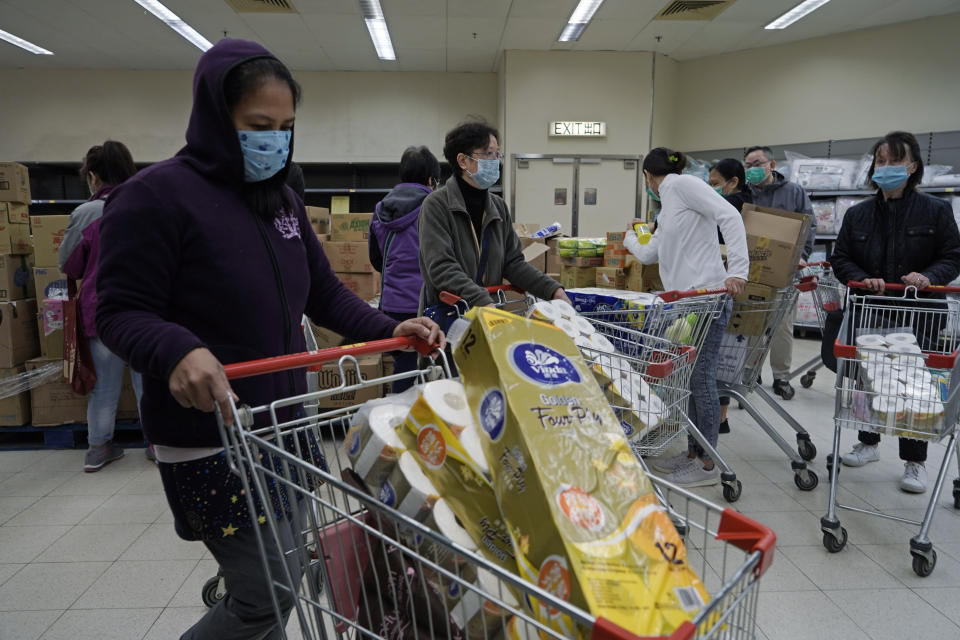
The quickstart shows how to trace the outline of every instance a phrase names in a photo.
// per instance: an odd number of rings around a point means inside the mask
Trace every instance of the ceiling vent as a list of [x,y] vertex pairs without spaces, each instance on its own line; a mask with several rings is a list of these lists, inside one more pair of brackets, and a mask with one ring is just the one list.
[[296,13],[296,10],[290,0],[226,0],[224,1],[238,13]]
[[660,20],[681,20],[704,21],[712,20],[729,7],[736,0],[673,0],[662,9],[655,19]]

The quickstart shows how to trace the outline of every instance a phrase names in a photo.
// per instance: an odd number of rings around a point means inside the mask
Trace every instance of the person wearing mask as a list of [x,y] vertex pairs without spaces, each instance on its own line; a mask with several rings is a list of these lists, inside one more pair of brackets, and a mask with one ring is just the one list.
[[[89,393],[87,406],[88,444],[83,466],[85,472],[95,472],[124,455],[124,449],[113,442],[117,408],[123,386],[126,364],[123,359],[113,353],[98,337],[95,319],[97,300],[97,272],[100,249],[100,226],[105,203],[115,187],[134,175],[137,170],[129,150],[120,142],[109,140],[102,144],[91,147],[84,157],[80,172],[91,194],[91,198],[72,212],[58,255],[58,267],[68,278],[82,282],[79,292],[79,311],[82,330],[88,342],[96,375],[96,383]],[[140,374],[131,370],[131,380],[139,408],[142,390]],[[148,444],[146,451],[148,458],[153,459],[152,450]]]
[[[812,203],[803,187],[787,180],[783,175],[776,171],[776,164],[772,150],[766,146],[755,146],[749,148],[744,156],[745,174],[746,179],[753,189],[753,203],[759,206],[779,209],[813,216]],[[769,357],[773,376],[773,391],[785,400],[790,400],[794,396],[795,390],[789,382],[792,360],[793,337],[796,309],[795,304],[777,328],[771,340]],[[806,262],[813,250],[816,237],[816,224],[812,223],[801,254],[802,263]]]
[[[727,158],[718,162],[710,168],[708,183],[733,206],[741,213],[744,204],[753,202],[752,190],[746,180],[743,163],[735,158]],[[723,434],[731,432],[727,416],[730,400],[727,396],[719,397],[720,407],[720,418],[719,433]],[[725,244],[722,233],[718,230],[720,244]]]
[[[112,193],[103,216],[96,324],[103,342],[143,374],[142,422],[155,448],[163,484],[177,533],[186,540],[201,540],[219,564],[228,592],[182,638],[272,638],[282,636],[285,619],[298,596],[268,582],[264,563],[274,576],[305,571],[293,550],[301,544],[294,522],[306,502],[267,482],[266,495],[246,496],[240,477],[230,471],[214,412],[217,406],[232,427],[231,400],[256,406],[307,392],[306,373],[301,369],[228,382],[223,364],[305,351],[301,320],[304,313],[321,326],[368,340],[415,335],[443,348],[443,336],[434,322],[421,318],[400,323],[380,313],[347,289],[333,272],[310,225],[303,204],[285,184],[293,147],[293,130],[300,89],[287,67],[258,43],[224,38],[202,55],[195,72],[192,108],[184,146],[175,156],[143,170]],[[288,435],[278,441],[289,452],[324,467],[318,443],[307,435]],[[278,422],[302,417],[303,407],[279,408]],[[250,498],[258,506],[255,514],[247,511]],[[274,614],[274,598],[279,605],[282,621]]]
[[470,307],[493,305],[493,298],[484,287],[500,285],[504,279],[538,298],[569,300],[560,284],[539,271],[524,260],[520,241],[513,227],[513,219],[503,199],[489,190],[499,180],[501,159],[498,131],[484,121],[472,120],[459,125],[446,134],[443,152],[454,173],[443,185],[424,199],[420,215],[420,270],[424,281],[419,304],[422,310],[437,304],[441,292],[446,291],[462,297]]
[[[875,142],[872,151],[874,158],[868,177],[877,190],[875,196],[850,208],[845,215],[830,262],[840,282],[863,281],[872,294],[883,294],[887,283],[902,283],[922,291],[932,285],[947,285],[960,274],[960,237],[950,204],[946,201],[917,191],[924,169],[920,146],[911,133],[896,131]],[[928,478],[925,466],[927,441],[901,437],[899,441],[899,454],[904,463],[904,471],[899,484],[901,490],[912,493],[926,492]],[[840,456],[844,466],[859,467],[879,459],[880,434],[861,430],[857,442],[850,452]],[[922,347],[936,341],[936,336],[917,335]],[[924,298],[943,298],[942,294],[921,294]]]
[[[396,185],[376,207],[369,237],[369,259],[374,268],[381,273],[381,287],[380,308],[393,319],[401,321],[418,316],[420,292],[423,282],[420,272],[419,257],[419,217],[423,201],[439,185],[440,167],[437,159],[426,146],[415,147],[411,146],[402,153],[399,170],[400,184]],[[418,356],[415,352],[399,352],[394,355],[394,373],[400,373],[416,369]],[[415,382],[412,378],[393,382],[392,392],[399,393],[411,387]]]
[[[648,195],[661,204],[656,230],[647,244],[641,245],[632,227],[627,230],[624,245],[643,264],[659,263],[660,276],[666,290],[684,290],[725,288],[730,297],[743,293],[749,271],[749,262],[744,224],[736,209],[700,178],[682,173],[687,161],[683,153],[663,148],[654,148],[644,159],[642,166]],[[696,360],[690,381],[689,418],[710,445],[716,448],[720,418],[716,371],[721,340],[732,310],[732,299],[725,298],[720,315],[712,322]],[[719,473],[712,459],[690,435],[687,450],[653,464],[653,469],[666,474],[664,479],[684,487],[710,486],[719,483]],[[728,267],[724,268],[717,233],[718,226],[726,239]]]

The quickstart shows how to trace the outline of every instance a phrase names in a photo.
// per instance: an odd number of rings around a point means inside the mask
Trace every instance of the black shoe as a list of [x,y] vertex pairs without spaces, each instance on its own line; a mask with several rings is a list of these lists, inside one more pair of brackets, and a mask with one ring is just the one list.
[[794,389],[787,380],[774,380],[773,385],[773,390],[775,394],[781,396],[784,400],[788,400],[792,399],[795,393]]
[[730,433],[730,428],[728,420],[724,419],[719,426],[719,433],[722,434]]

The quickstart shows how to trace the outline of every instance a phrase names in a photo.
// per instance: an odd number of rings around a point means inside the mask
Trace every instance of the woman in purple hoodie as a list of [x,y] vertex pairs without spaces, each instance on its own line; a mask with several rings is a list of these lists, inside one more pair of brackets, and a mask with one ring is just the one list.
[[[105,203],[113,188],[137,173],[130,151],[120,142],[109,140],[91,148],[84,157],[80,172],[92,195],[90,200],[76,208],[72,213],[59,250],[59,268],[69,278],[83,281],[79,293],[80,318],[83,331],[88,340],[97,379],[94,387],[90,392],[87,406],[88,440],[89,446],[85,455],[84,472],[98,472],[103,466],[124,456],[124,449],[113,442],[117,406],[121,394],[126,364],[97,337],[95,318],[97,299],[96,279],[99,253],[99,230]],[[140,375],[131,371],[131,379],[138,402],[142,393]]]
[[[353,294],[336,278],[309,223],[302,201],[285,184],[293,147],[293,126],[300,89],[287,68],[263,47],[253,42],[224,39],[202,55],[194,76],[194,99],[184,147],[176,156],[142,171],[111,194],[102,223],[97,324],[103,342],[143,374],[142,421],[150,442],[154,445],[162,480],[178,534],[187,540],[202,540],[219,564],[229,593],[182,637],[187,638],[280,638],[282,623],[273,612],[274,596],[286,618],[297,595],[269,586],[263,565],[265,561],[274,576],[283,575],[285,562],[294,576],[303,571],[297,553],[283,554],[299,543],[289,518],[295,500],[269,482],[254,514],[249,513],[239,477],[230,472],[213,412],[216,405],[228,416],[230,396],[254,406],[306,392],[306,376],[302,369],[235,381],[231,387],[221,364],[305,351],[300,322],[304,312],[320,326],[365,340],[414,335],[442,345],[443,337],[436,325],[423,317],[397,323]],[[253,520],[263,529],[273,517],[280,520],[280,546],[267,531],[261,531],[267,552],[262,561]],[[315,452],[314,464],[323,465],[322,456]],[[295,417],[292,411],[278,418]]]
[[[400,321],[416,317],[418,313],[420,292],[423,282],[419,265],[419,241],[418,220],[422,202],[439,185],[440,167],[438,160],[426,146],[416,147],[411,146],[405,150],[401,158],[399,172],[401,183],[395,186],[376,207],[369,240],[369,257],[374,268],[382,274],[380,308],[390,317]],[[417,352],[397,352],[394,356],[394,373],[410,371],[417,367]],[[412,378],[393,382],[392,392],[399,393],[413,386]]]

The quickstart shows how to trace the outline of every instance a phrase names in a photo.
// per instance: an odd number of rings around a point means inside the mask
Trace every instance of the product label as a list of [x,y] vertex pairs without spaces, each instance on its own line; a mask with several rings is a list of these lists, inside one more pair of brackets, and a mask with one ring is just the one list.
[[433,468],[441,468],[446,458],[446,444],[438,428],[434,425],[426,425],[420,431],[417,437],[417,449],[421,459],[429,466]]
[[356,429],[351,431],[349,435],[350,441],[348,451],[348,455],[351,457],[355,457],[358,453],[360,449],[361,443],[361,439],[359,429]]
[[570,487],[557,492],[556,500],[563,512],[570,521],[576,525],[591,532],[598,532],[604,527],[605,517],[602,509],[598,501],[585,491],[577,487]]
[[[571,582],[566,560],[559,555],[550,555],[543,563],[540,568],[537,581],[538,586],[558,598],[565,601],[569,599]],[[550,617],[558,616],[559,611],[550,607],[549,612]]]
[[396,501],[396,493],[390,483],[385,481],[381,487],[379,498],[380,502],[388,506],[393,507]]
[[498,389],[491,389],[483,398],[480,404],[479,419],[478,421],[484,431],[490,438],[494,442],[499,441],[502,434],[505,421],[505,401],[502,392]]
[[621,421],[621,426],[626,437],[629,438],[634,435],[636,431],[632,425],[626,421]]
[[577,369],[567,357],[544,345],[533,343],[520,343],[512,346],[511,362],[517,372],[533,382],[539,384],[558,385],[568,383],[580,384],[581,377]]

